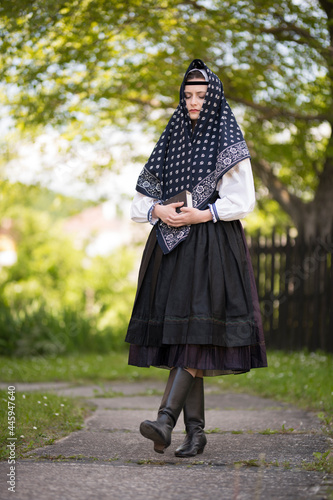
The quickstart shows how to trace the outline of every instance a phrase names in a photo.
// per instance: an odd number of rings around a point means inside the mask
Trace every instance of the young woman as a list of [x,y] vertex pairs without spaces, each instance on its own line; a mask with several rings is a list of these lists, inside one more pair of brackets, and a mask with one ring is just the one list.
[[[140,426],[141,434],[154,442],[154,450],[160,454],[171,442],[171,433],[183,408],[186,433],[185,441],[175,452],[176,456],[187,457],[202,453],[206,444],[204,409],[203,377],[247,372],[252,368],[267,366],[264,340],[258,301],[249,254],[240,220],[254,209],[255,195],[249,152],[241,131],[225,98],[221,81],[201,60],[196,59],[189,65],[180,89],[180,102],[139,177],[131,210],[132,220],[139,222],[150,222],[153,226],[144,251],[139,274],[138,289],[125,341],[130,343],[128,364],[143,367],[153,366],[170,369],[169,377],[158,413],[156,421],[143,421]],[[180,203],[162,204],[167,200],[186,190],[192,193],[192,207]]]

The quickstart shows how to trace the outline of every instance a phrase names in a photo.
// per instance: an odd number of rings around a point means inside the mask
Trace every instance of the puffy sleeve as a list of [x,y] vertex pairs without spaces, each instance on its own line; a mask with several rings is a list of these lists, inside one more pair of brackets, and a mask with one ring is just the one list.
[[253,211],[255,204],[255,193],[253,177],[250,159],[248,158],[240,162],[224,175],[217,185],[217,189],[219,193],[219,197],[214,204],[210,205],[214,212],[216,221],[219,220],[229,221],[243,218],[251,212]]
[[[253,177],[250,159],[245,159],[234,167],[222,177],[217,186],[219,197],[214,204],[210,205],[211,209],[214,212],[216,221],[221,220],[229,221],[243,218],[253,210],[255,205],[255,194]],[[151,198],[140,193],[136,192],[131,205],[130,216],[133,221],[141,223],[149,222],[154,225],[159,220],[151,218],[152,209],[159,200]]]
[[159,220],[151,218],[152,209],[158,200],[153,199],[138,192],[136,192],[131,205],[130,214],[131,219],[135,222],[144,223],[149,221],[152,224],[154,224]]

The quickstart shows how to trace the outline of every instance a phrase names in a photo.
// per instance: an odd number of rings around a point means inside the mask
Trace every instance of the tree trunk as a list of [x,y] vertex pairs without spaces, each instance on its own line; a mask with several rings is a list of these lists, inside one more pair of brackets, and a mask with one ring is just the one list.
[[295,223],[299,234],[303,237],[306,242],[308,242],[313,238],[317,237],[323,240],[325,240],[330,237],[333,227],[333,219],[332,215],[333,211],[333,191],[331,188],[330,199],[328,200],[322,199],[318,199],[304,205],[304,209]]
[[289,215],[294,223],[300,236],[308,243],[312,238],[318,237],[323,240],[331,236],[333,227],[333,137],[331,137],[327,149],[326,159],[324,165],[323,170],[319,178],[319,184],[314,199],[307,203],[289,191],[288,186],[284,185],[274,174],[270,165],[265,160],[258,158],[250,145],[251,160],[254,171],[261,179],[264,184],[268,189],[271,195]]
[[331,235],[333,227],[333,138],[332,134],[327,147],[326,157],[322,173],[320,174],[318,187],[313,201],[304,205],[304,211],[301,212],[295,221],[298,231],[303,235],[305,240],[307,241],[312,237],[319,236],[322,240]]

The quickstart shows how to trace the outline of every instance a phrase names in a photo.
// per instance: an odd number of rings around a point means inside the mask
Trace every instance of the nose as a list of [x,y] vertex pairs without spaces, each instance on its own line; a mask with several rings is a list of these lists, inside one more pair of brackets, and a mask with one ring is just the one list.
[[190,103],[193,108],[195,108],[195,107],[197,103],[197,97],[194,95],[193,95],[190,100]]

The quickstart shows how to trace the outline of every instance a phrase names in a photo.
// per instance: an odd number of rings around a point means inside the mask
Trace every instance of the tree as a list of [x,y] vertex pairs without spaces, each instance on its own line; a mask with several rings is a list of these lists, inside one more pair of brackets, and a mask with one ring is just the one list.
[[62,129],[64,133],[81,136],[83,140],[98,140],[104,127],[111,126],[125,128],[136,122],[159,135],[178,100],[179,82],[190,60],[197,57],[202,58],[223,80],[227,100],[242,112],[244,133],[251,150],[253,167],[261,184],[289,215],[297,228],[307,239],[316,234],[325,237],[330,233],[333,222],[333,139],[331,134],[333,118],[333,0],[279,0],[160,0],[129,0],[109,3],[105,0],[82,1],[19,0],[15,2],[4,0],[0,8],[1,20],[1,42],[3,83],[1,89],[16,125],[23,130],[36,131],[48,124]]

